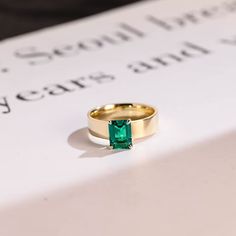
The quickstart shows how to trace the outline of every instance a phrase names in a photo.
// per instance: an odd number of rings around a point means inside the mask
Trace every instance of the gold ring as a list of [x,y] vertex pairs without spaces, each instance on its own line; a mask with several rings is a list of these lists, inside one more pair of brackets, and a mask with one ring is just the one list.
[[98,107],[92,110],[88,114],[88,126],[89,136],[90,140],[96,143],[102,144],[109,145],[114,149],[130,149],[133,144],[133,140],[147,137],[152,135],[156,132],[157,124],[157,109],[151,106],[143,104],[131,103],[123,103],[121,104],[111,104]]

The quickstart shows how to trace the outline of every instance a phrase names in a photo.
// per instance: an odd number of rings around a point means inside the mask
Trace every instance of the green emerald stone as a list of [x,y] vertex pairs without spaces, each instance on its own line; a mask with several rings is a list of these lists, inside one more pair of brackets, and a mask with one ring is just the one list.
[[130,120],[113,120],[111,121],[110,121],[108,126],[109,130],[109,134],[110,146],[114,148],[112,149],[130,149],[132,146],[132,139],[131,124]]

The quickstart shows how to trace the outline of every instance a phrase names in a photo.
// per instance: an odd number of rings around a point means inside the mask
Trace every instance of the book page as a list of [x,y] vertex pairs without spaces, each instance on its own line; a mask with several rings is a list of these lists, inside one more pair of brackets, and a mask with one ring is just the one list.
[[[176,1],[166,0],[134,4],[124,8],[3,41],[0,44],[0,207],[0,234],[4,236],[25,235],[137,235],[235,235],[236,205],[235,169],[236,113],[236,28],[236,0],[217,0],[198,1],[180,0]],[[159,114],[159,126],[156,135],[134,145],[133,150],[116,152],[90,142],[87,136],[87,112],[93,108],[105,104],[129,102],[145,103],[157,107]]]

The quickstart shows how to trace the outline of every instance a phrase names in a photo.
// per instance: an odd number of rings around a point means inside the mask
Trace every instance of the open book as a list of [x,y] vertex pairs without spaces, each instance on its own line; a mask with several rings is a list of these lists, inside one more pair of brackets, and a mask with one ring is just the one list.
[[[177,0],[165,0],[140,3],[92,17],[0,42],[0,236],[55,235],[59,236],[88,235],[104,236],[129,235],[192,235],[235,235],[236,207],[236,170],[236,32],[236,0],[211,0],[201,1]],[[131,151],[113,152],[90,142],[87,136],[87,112],[96,106],[119,102],[137,102],[150,104],[158,108],[160,121],[157,135],[137,144]]]

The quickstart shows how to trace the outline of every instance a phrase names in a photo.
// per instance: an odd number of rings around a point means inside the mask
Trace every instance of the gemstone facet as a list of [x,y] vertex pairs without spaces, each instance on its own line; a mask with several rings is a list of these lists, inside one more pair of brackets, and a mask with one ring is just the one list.
[[129,120],[113,120],[108,123],[109,134],[110,146],[114,149],[130,149],[132,146],[132,138],[131,125],[131,121]]

